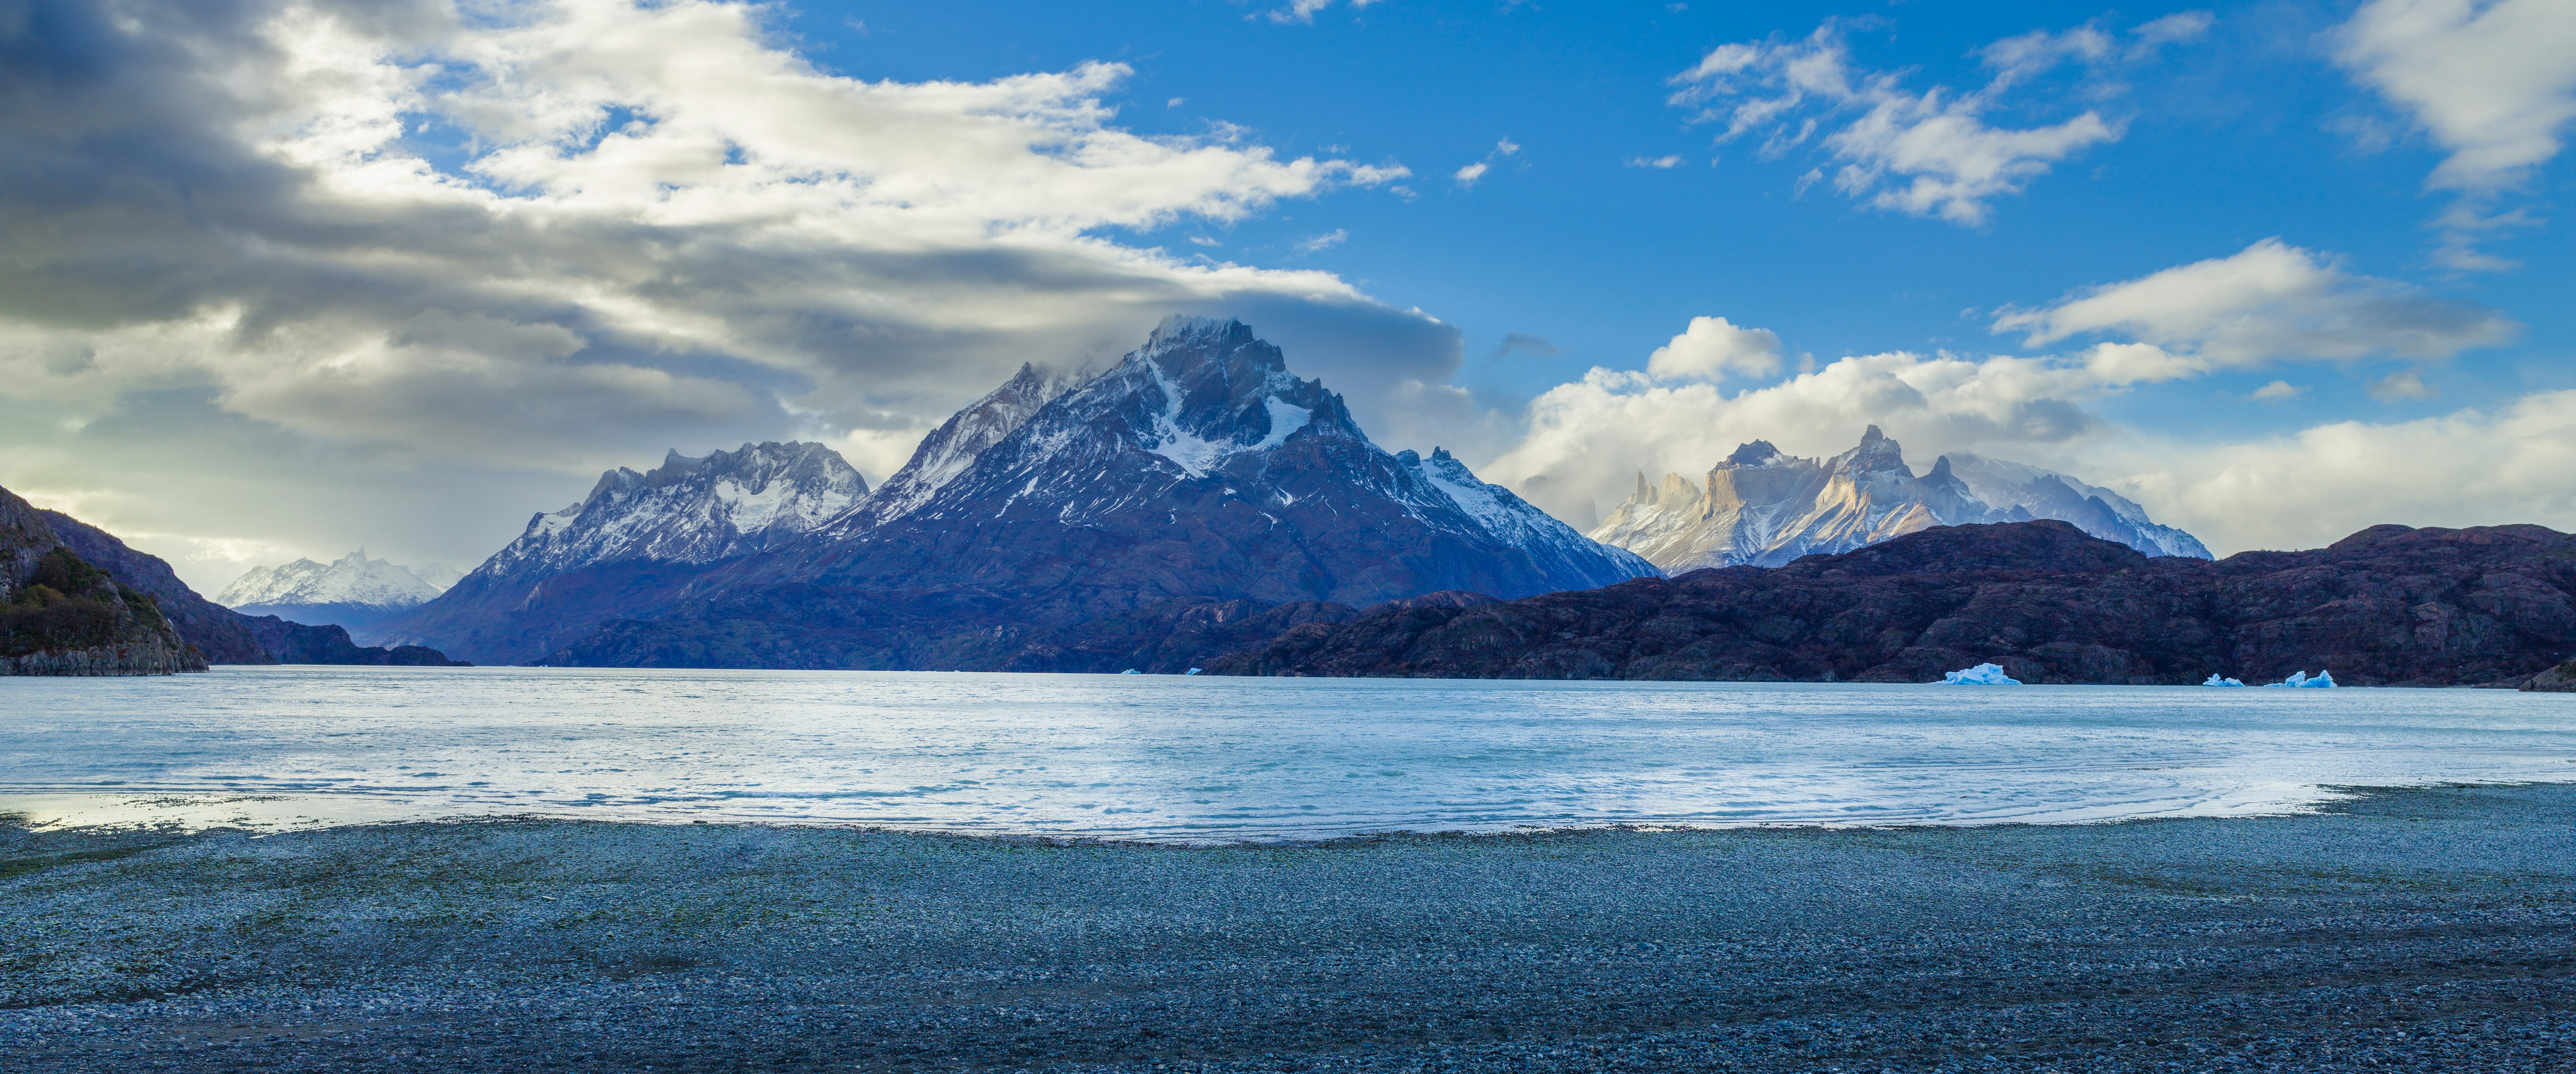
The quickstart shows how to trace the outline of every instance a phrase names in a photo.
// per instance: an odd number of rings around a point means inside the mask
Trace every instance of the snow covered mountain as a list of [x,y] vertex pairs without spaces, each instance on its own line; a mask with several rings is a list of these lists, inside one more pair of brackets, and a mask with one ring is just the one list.
[[691,458],[672,450],[659,468],[642,473],[624,467],[604,473],[584,499],[557,511],[534,515],[523,534],[471,573],[466,578],[550,575],[597,563],[624,560],[701,564],[765,549],[815,529],[842,513],[869,491],[863,477],[835,452],[822,444],[772,442]]
[[[941,429],[894,479],[827,534],[845,546],[811,577],[863,584],[918,586],[931,577],[991,588],[1021,589],[1059,574],[1070,541],[1082,548],[1091,589],[1120,610],[1159,598],[1242,595],[1265,600],[1330,600],[1364,604],[1453,588],[1510,596],[1602,585],[1657,572],[1639,557],[1591,541],[1502,488],[1483,483],[1447,452],[1389,454],[1368,439],[1335,393],[1287,371],[1284,354],[1240,322],[1172,317],[1112,370],[1083,380],[1050,379],[1029,369]],[[942,551],[963,541],[980,550],[965,558]]]
[[563,655],[563,662],[1118,670],[1177,631],[1212,626],[1275,607],[1358,607],[1456,589],[1507,597],[1598,586],[1659,572],[1641,557],[1590,540],[1502,488],[1480,481],[1447,451],[1388,453],[1368,439],[1337,394],[1289,372],[1284,354],[1240,322],[1171,318],[1113,368],[1092,377],[1055,376],[1029,368],[943,425],[877,492],[807,537],[720,568],[689,587],[689,606],[654,623],[617,622]]
[[1946,457],[1956,475],[1977,498],[2011,515],[2016,509],[2032,518],[2051,518],[2070,522],[2094,536],[2123,543],[2148,554],[2210,559],[2213,555],[2201,541],[2181,529],[2154,523],[2141,506],[2115,493],[2065,475],[2014,462],[1962,453]]
[[327,565],[303,558],[280,566],[252,568],[225,588],[215,601],[246,615],[276,615],[292,621],[316,625],[362,626],[372,624],[435,598],[455,580],[451,568],[440,582],[432,582],[413,570],[381,559],[369,559],[362,548]]
[[864,478],[832,449],[821,444],[773,441],[693,458],[671,450],[661,466],[643,473],[625,467],[603,473],[585,498],[560,510],[533,515],[522,534],[438,597],[405,614],[355,633],[368,644],[428,644],[477,663],[504,663],[540,655],[604,619],[646,612],[664,605],[706,566],[779,546],[813,532],[857,503],[869,490]]
[[1928,527],[2055,518],[2154,555],[2210,556],[2187,532],[2153,523],[2138,505],[2105,490],[2022,464],[1962,455],[1957,465],[1946,455],[1919,477],[1903,462],[1900,445],[1870,425],[1857,448],[1826,460],[1786,456],[1764,440],[1745,444],[1697,483],[1673,473],[1651,487],[1640,474],[1636,491],[1591,533],[1591,538],[1637,552],[1669,573],[1740,564],[1780,566],[1807,554],[1844,552]]

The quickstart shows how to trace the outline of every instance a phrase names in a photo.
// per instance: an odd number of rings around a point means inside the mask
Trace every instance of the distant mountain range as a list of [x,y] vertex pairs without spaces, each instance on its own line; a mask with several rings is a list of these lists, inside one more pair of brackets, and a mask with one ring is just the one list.
[[1854,449],[1826,460],[1787,456],[1764,440],[1745,444],[1696,482],[1672,473],[1653,486],[1640,473],[1635,492],[1590,534],[1593,539],[1635,551],[1669,573],[1737,565],[1782,566],[1803,556],[1844,552],[1936,526],[2056,519],[2151,555],[2212,558],[2205,545],[2184,531],[2154,523],[2140,506],[2105,489],[2023,464],[1968,455],[1944,456],[1919,478],[1903,460],[1901,447],[1873,424]]
[[219,593],[216,602],[246,615],[274,615],[304,623],[360,627],[376,623],[432,599],[454,584],[460,576],[444,564],[414,569],[367,557],[363,548],[327,565],[303,558],[281,566],[252,568]]
[[[1306,605],[1360,606],[1458,588],[1508,597],[1590,587],[1660,573],[1639,556],[1595,542],[1471,472],[1446,451],[1388,453],[1369,440],[1336,394],[1288,372],[1285,356],[1240,322],[1172,318],[1113,368],[1089,377],[1026,368],[927,436],[907,465],[872,492],[819,444],[769,445],[699,461],[675,456],[653,474],[611,473],[582,505],[533,520],[526,533],[443,596],[374,629],[374,638],[428,643],[478,660],[626,665],[1116,670],[1213,656],[1260,616],[1292,621]],[[715,505],[756,500],[798,506],[746,517]]]

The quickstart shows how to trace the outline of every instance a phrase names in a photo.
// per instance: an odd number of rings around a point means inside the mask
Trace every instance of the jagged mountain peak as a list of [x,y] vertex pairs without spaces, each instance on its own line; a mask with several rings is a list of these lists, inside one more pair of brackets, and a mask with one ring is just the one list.
[[828,445],[806,442],[764,442],[692,457],[671,449],[660,466],[642,473],[622,466],[605,472],[584,499],[560,510],[534,515],[522,535],[472,573],[486,576],[550,574],[605,561],[631,559],[700,564],[761,549],[815,529],[846,510],[868,491],[865,479]]
[[1847,551],[1932,526],[2054,518],[2153,555],[2209,555],[2191,535],[2147,521],[2143,509],[2115,494],[2033,467],[1970,455],[1944,456],[1920,477],[1905,463],[1900,444],[1872,424],[1852,450],[1823,460],[1783,455],[1765,441],[1747,443],[1708,472],[1704,491],[1676,474],[1654,487],[1640,473],[1637,492],[1591,533],[1592,539],[1631,549],[1670,572],[1735,564],[1782,565],[1803,555]]
[[304,557],[283,565],[251,568],[217,595],[216,602],[231,609],[253,608],[255,614],[275,610],[331,605],[388,611],[411,607],[434,598],[447,587],[424,580],[411,569],[382,559],[370,559],[362,547],[326,565]]

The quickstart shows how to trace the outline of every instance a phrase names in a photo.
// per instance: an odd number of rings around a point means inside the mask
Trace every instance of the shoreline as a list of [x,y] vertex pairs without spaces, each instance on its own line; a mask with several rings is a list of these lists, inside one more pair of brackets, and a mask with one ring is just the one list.
[[2207,1069],[2556,1068],[2576,1061],[2576,784],[2380,789],[2302,815],[2042,825],[1752,828],[1372,835],[1306,843],[1192,847],[745,823],[651,824],[575,820],[430,822],[285,832],[33,831],[0,823],[0,933],[27,938],[0,957],[0,1052],[29,1072],[148,1065],[171,1070],[947,1070]]

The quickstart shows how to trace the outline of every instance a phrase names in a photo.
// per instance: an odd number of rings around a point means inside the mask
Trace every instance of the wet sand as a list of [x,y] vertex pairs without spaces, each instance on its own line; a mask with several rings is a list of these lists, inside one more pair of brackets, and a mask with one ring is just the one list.
[[1053,844],[822,828],[539,821],[351,827],[279,834],[49,831],[0,824],[0,1071],[1467,1070],[2576,1070],[2576,785],[2374,793],[2312,816],[2041,827],[1588,832],[1513,836],[1403,836],[1308,845],[1207,848]]

